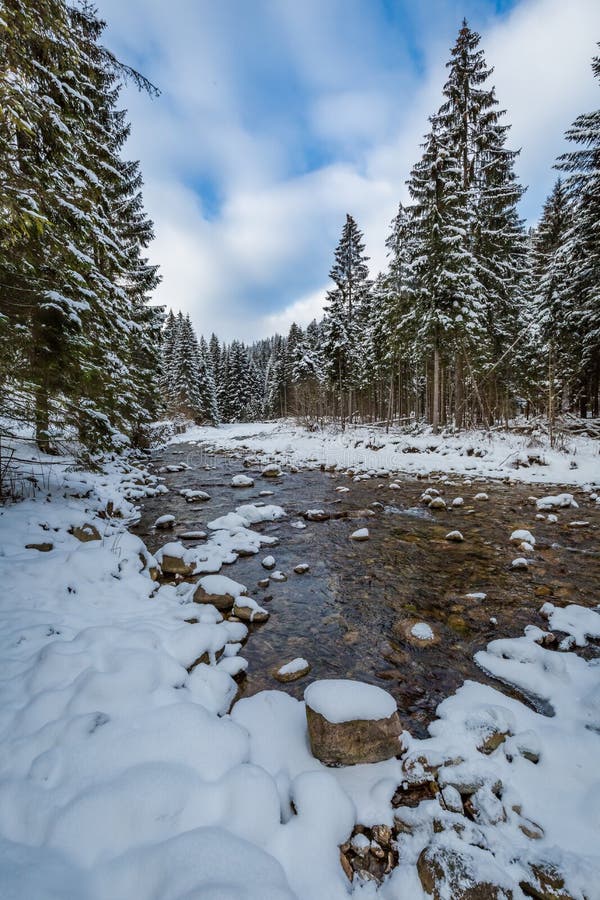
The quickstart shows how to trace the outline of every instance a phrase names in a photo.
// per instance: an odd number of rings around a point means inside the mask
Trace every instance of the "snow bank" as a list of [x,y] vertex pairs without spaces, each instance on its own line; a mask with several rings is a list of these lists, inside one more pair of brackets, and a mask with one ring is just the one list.
[[[475,658],[484,671],[530,696],[546,715],[489,686],[469,681],[441,704],[426,741],[403,735],[404,757],[370,765],[327,769],[311,755],[307,737],[305,704],[280,691],[264,692],[231,705],[238,689],[232,677],[246,666],[239,652],[248,630],[242,622],[226,622],[214,607],[192,603],[195,584],[158,585],[151,578],[152,558],[142,542],[124,528],[137,514],[126,494],[157,488],[142,467],[115,464],[99,475],[54,471],[44,495],[0,511],[0,896],[32,900],[132,898],[139,900],[347,900],[349,893],[385,900],[403,896],[424,900],[416,863],[427,846],[438,855],[458,852],[477,872],[507,886],[516,898],[535,861],[550,860],[558,869],[571,897],[596,896],[600,877],[599,829],[600,667],[596,661],[537,645],[545,632],[529,627],[522,638],[494,641]],[[351,840],[356,825],[392,827],[400,861],[383,883],[350,884],[340,864],[339,846]],[[392,697],[377,687],[340,680],[315,682],[305,693],[310,705],[333,721],[384,718],[397,708]],[[548,625],[579,645],[600,635],[598,610],[544,604]],[[242,527],[211,533],[212,546],[191,549],[217,563],[243,542],[255,544],[263,537]],[[97,539],[80,543],[72,528],[88,524],[97,529]],[[27,543],[52,543],[49,552],[24,549]],[[468,796],[469,817],[460,811]]]
[[341,471],[350,468],[356,474],[383,475],[400,472],[414,475],[440,472],[511,479],[533,483],[585,485],[591,483],[599,484],[599,441],[585,437],[568,437],[566,451],[551,449],[544,435],[536,436],[536,448],[528,450],[532,438],[505,431],[475,431],[452,434],[433,435],[430,430],[418,434],[392,427],[389,432],[367,426],[347,427],[344,433],[333,427],[312,433],[289,420],[266,422],[225,424],[218,427],[195,427],[173,438],[173,442],[196,441],[212,447],[236,453],[250,452],[275,461],[277,465],[288,469],[294,466],[314,468],[333,466]]

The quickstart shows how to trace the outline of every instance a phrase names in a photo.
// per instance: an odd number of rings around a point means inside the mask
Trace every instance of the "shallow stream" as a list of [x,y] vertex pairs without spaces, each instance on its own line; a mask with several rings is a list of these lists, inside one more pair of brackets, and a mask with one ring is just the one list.
[[[192,444],[177,444],[152,455],[155,467],[186,462],[190,469],[165,475],[170,493],[143,501],[141,519],[135,530],[153,551],[174,535],[151,528],[158,515],[172,512],[178,521],[174,534],[205,528],[207,522],[246,503],[275,503],[286,508],[286,519],[254,527],[280,539],[276,549],[241,559],[221,571],[248,586],[248,593],[269,610],[270,618],[264,625],[253,625],[242,655],[250,661],[247,675],[240,682],[241,696],[265,689],[282,689],[299,698],[312,678],[351,677],[383,686],[395,696],[406,728],[422,738],[439,702],[468,678],[493,683],[474,663],[474,653],[496,637],[519,636],[527,624],[546,625],[538,610],[544,601],[592,606],[600,602],[600,508],[577,489],[517,484],[457,476],[442,484],[440,475],[419,479],[402,476],[355,481],[347,475],[307,469],[271,480],[260,476],[266,458],[244,469],[241,457],[212,452]],[[564,491],[573,493],[581,508],[556,510],[557,524],[536,520],[537,509],[528,498]],[[516,528],[530,529],[537,541],[528,571],[510,571],[511,560],[523,554],[508,541]],[[298,655],[311,663],[311,674],[296,682],[280,685],[272,672]],[[421,494],[428,485],[441,490],[447,503],[462,496],[464,506],[432,512],[420,503]],[[268,576],[260,561],[271,552],[278,566],[289,580],[260,588],[257,583]],[[416,646],[409,635],[411,622],[428,622],[436,640],[426,647]],[[304,530],[293,527],[302,512],[318,508],[337,516],[323,522],[307,522]],[[183,488],[206,490],[212,499],[188,504],[178,492]],[[253,488],[231,489],[231,476],[244,472],[256,480]],[[350,541],[350,534],[362,526],[370,529],[367,542]],[[445,535],[456,528],[464,535],[464,543],[446,542]],[[292,569],[302,562],[311,566],[307,574],[297,575]],[[352,517],[365,508],[375,514],[369,517]],[[478,492],[488,493],[489,501],[474,501]],[[589,525],[574,528],[568,523],[585,520]],[[271,497],[258,496],[264,490],[274,491]],[[348,487],[348,493],[336,493],[336,487]]]

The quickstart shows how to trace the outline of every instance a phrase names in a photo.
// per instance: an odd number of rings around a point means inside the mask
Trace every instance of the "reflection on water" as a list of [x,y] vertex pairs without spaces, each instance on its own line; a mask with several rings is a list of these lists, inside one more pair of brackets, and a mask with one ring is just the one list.
[[[389,489],[387,479],[375,478],[354,483],[348,476],[306,470],[273,480],[260,477],[260,466],[243,469],[241,460],[221,454],[204,457],[191,445],[178,445],[156,454],[156,466],[188,461],[190,470],[166,474],[170,494],[146,500],[138,530],[152,551],[172,537],[153,533],[150,527],[160,513],[175,513],[179,531],[202,529],[207,521],[248,502],[273,502],[284,506],[289,518],[257,527],[281,539],[273,554],[278,568],[288,574],[288,581],[257,587],[267,574],[259,562],[265,554],[239,559],[226,573],[247,585],[249,594],[270,609],[270,621],[254,627],[242,654],[249,660],[249,670],[239,689],[246,696],[263,689],[282,689],[300,698],[309,679],[323,677],[351,677],[382,685],[396,697],[406,727],[421,737],[439,702],[467,678],[488,681],[472,660],[475,652],[496,637],[517,636],[529,622],[546,626],[538,611],[544,601],[590,605],[600,602],[599,508],[580,495],[581,510],[560,510],[556,526],[538,520],[529,495],[556,492],[547,488],[507,484],[477,479],[470,485],[457,476],[453,485],[436,484],[446,498],[464,497],[464,506],[433,513],[418,503],[420,494],[434,479],[395,479],[401,489]],[[527,572],[512,572],[509,562],[521,553],[508,542],[515,528],[529,528],[537,538],[534,560]],[[300,513],[315,507],[337,515],[370,507],[377,515],[361,520],[339,517],[323,522],[308,522],[304,531],[290,526]],[[282,686],[273,678],[272,671],[297,656],[304,656],[313,666],[309,677]],[[427,621],[437,638],[431,645],[419,646],[411,639],[411,623]],[[176,492],[183,487],[208,491],[210,502],[189,504]],[[254,488],[231,489],[230,476],[244,471],[256,479]],[[350,540],[349,535],[359,527],[369,527],[370,539],[362,544]],[[465,543],[448,543],[445,535],[456,528],[463,532]],[[591,524],[587,528],[569,529],[568,521],[585,518]],[[309,563],[310,572],[298,576],[292,570],[300,563]],[[490,502],[473,501],[474,495],[485,489]],[[350,487],[349,493],[336,493],[338,484]],[[263,490],[273,490],[273,497],[259,497]]]

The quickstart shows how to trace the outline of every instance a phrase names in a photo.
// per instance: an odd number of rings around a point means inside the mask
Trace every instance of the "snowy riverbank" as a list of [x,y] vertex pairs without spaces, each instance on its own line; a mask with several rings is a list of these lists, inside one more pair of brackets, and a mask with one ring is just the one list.
[[[429,877],[446,886],[440,896],[458,900],[468,882],[497,885],[486,897],[519,899],[545,883],[563,884],[552,897],[599,898],[600,783],[596,767],[600,751],[600,666],[577,655],[575,649],[600,636],[600,615],[592,609],[544,607],[550,627],[560,634],[560,649],[535,627],[518,639],[493,641],[477,658],[483,670],[541,700],[553,716],[542,715],[491,687],[469,682],[440,706],[428,740],[419,741],[404,733],[399,759],[330,770],[312,756],[309,749],[304,704],[281,691],[268,691],[230,705],[238,688],[232,676],[243,667],[243,643],[251,625],[226,621],[214,606],[193,604],[194,585],[155,582],[157,561],[126,527],[137,517],[133,503],[164,492],[167,514],[170,500],[162,481],[142,464],[118,460],[96,475],[54,466],[33,499],[0,509],[0,653],[0,895],[4,898],[102,900],[341,900],[348,896],[421,899]],[[188,553],[196,574],[216,573],[240,553],[258,552],[265,539],[257,529],[262,507],[242,505],[231,488],[231,518],[213,521],[209,538]],[[271,423],[205,431],[231,448],[243,446],[293,460],[319,463],[318,438]],[[383,882],[348,876],[353,859],[363,873],[376,868],[383,852],[395,863]],[[382,453],[353,447],[350,435],[341,453]],[[208,440],[199,428],[184,439]],[[472,461],[454,454],[455,465]]]
[[532,437],[504,431],[474,431],[435,436],[430,432],[414,434],[392,429],[387,434],[384,429],[365,426],[347,428],[345,432],[332,428],[313,432],[296,425],[290,419],[266,422],[228,424],[217,427],[194,427],[172,440],[179,441],[198,441],[215,448],[238,453],[261,452],[283,464],[302,466],[335,466],[341,469],[351,468],[358,473],[372,472],[377,474],[402,473],[413,475],[426,475],[434,472],[496,478],[511,478],[522,482],[573,485],[600,484],[600,442],[589,437],[570,436],[564,440],[562,449],[551,449],[546,435]]

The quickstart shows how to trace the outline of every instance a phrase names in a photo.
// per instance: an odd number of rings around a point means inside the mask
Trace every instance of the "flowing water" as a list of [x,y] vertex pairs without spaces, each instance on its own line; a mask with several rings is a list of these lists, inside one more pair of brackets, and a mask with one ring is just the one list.
[[[245,503],[266,502],[284,506],[287,519],[254,527],[279,539],[279,546],[240,560],[221,571],[248,586],[248,593],[271,612],[268,622],[254,626],[241,654],[250,661],[247,675],[240,680],[240,695],[247,696],[264,689],[282,689],[299,698],[310,679],[325,677],[349,677],[381,685],[396,697],[405,726],[417,736],[423,736],[439,702],[466,680],[490,681],[474,662],[474,653],[496,637],[518,636],[527,624],[547,625],[538,611],[542,603],[594,605],[600,602],[600,508],[574,489],[514,484],[476,478],[468,485],[460,475],[443,485],[438,477],[373,479],[356,482],[344,474],[305,470],[273,479],[260,477],[262,463],[244,470],[240,457],[209,452],[188,443],[164,448],[152,458],[156,467],[186,462],[191,468],[164,476],[171,493],[144,501],[141,520],[135,530],[153,551],[174,535],[151,529],[156,517],[167,512],[177,516],[175,534],[205,528],[207,522]],[[557,510],[558,524],[536,520],[536,508],[528,498],[567,490],[574,494],[581,508]],[[528,571],[511,571],[510,562],[522,553],[508,541],[515,528],[528,528],[538,540]],[[306,658],[312,666],[309,676],[281,686],[272,672],[298,655]],[[447,503],[459,495],[465,506],[432,512],[419,502],[423,490],[430,485],[442,490]],[[260,561],[269,552],[289,580],[260,588],[258,582],[268,576]],[[436,639],[423,648],[411,639],[411,625],[418,620],[430,624]],[[303,511],[319,508],[336,517],[323,522],[307,522],[305,530],[292,527]],[[188,504],[178,493],[180,488],[203,489],[212,496],[209,502]],[[255,478],[254,488],[231,489],[231,476],[244,472]],[[370,539],[360,543],[350,540],[351,532],[368,526]],[[449,543],[444,536],[457,528],[465,537],[464,543]],[[309,573],[298,575],[292,569],[301,562],[310,565]],[[489,502],[472,499],[483,490],[489,495]],[[273,497],[259,497],[260,490],[273,490]],[[584,520],[590,524],[574,528],[568,523]],[[337,485],[350,488],[348,493],[336,493]],[[376,514],[367,518],[359,515],[366,509]],[[388,487],[394,480],[401,488]]]

